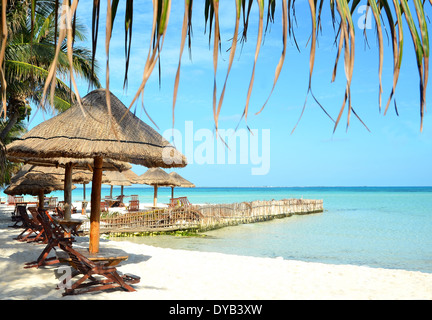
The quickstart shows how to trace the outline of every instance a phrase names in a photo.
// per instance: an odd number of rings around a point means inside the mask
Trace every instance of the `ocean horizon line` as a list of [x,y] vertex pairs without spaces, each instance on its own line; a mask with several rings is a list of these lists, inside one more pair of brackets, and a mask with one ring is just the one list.
[[[344,185],[338,186],[330,186],[319,185],[315,186],[197,186],[194,188],[237,188],[241,189],[256,188],[432,188],[432,185],[394,185],[396,186],[390,185],[360,185],[342,186]],[[130,186],[123,186],[126,188],[141,188],[145,189],[149,188],[153,188],[153,186],[143,186],[139,184],[135,184]],[[103,185],[102,188],[105,189],[110,189],[110,185]],[[82,184],[76,184],[76,188],[82,188]],[[170,186],[157,186],[160,188],[170,188]],[[86,188],[91,188],[90,186],[86,186]],[[119,186],[113,186],[116,187],[121,187]],[[177,188],[182,188],[180,187],[174,187]]]

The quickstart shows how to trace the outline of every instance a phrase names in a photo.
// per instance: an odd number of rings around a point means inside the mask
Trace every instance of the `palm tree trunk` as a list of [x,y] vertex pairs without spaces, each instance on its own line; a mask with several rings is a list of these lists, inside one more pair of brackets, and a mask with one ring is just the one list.
[[13,112],[12,116],[8,118],[6,126],[3,129],[0,134],[0,141],[4,142],[6,138],[9,133],[17,122],[18,121],[19,113],[17,112]]
[[23,96],[14,96],[9,99],[8,108],[8,120],[6,125],[0,133],[0,141],[4,142],[7,136],[14,126],[17,123],[20,116],[20,107],[25,107],[26,103],[25,97]]

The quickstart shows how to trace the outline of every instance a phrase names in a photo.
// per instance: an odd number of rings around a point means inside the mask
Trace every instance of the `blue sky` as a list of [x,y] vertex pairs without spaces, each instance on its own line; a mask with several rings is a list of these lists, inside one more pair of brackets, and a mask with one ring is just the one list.
[[[272,96],[261,115],[255,115],[267,98],[273,84],[274,72],[282,51],[281,17],[278,9],[270,31],[266,35],[257,63],[254,85],[249,108],[248,126],[256,131],[257,136],[246,135],[249,146],[241,151],[241,139],[235,144],[237,151],[234,163],[229,163],[227,149],[225,160],[218,161],[217,141],[211,133],[214,127],[212,105],[213,83],[213,56],[208,44],[208,33],[204,34],[204,10],[200,1],[194,1],[193,19],[192,60],[186,48],[183,55],[181,75],[175,114],[175,127],[181,137],[176,144],[192,163],[177,172],[198,186],[403,186],[407,185],[432,186],[432,124],[429,112],[424,116],[424,131],[420,133],[419,80],[409,32],[405,30],[404,56],[396,95],[399,117],[395,114],[392,101],[388,115],[378,112],[378,48],[374,28],[367,31],[370,48],[365,47],[361,29],[356,30],[356,52],[354,74],[351,90],[353,107],[372,132],[367,131],[359,121],[353,117],[346,131],[346,110],[335,133],[331,122],[309,95],[305,112],[295,132],[290,134],[300,115],[307,94],[309,71],[309,46],[307,42],[311,31],[310,15],[307,1],[296,1],[297,24],[296,36],[301,52],[297,51],[291,39],[288,44],[284,67]],[[139,6],[135,4],[134,19],[133,47],[127,91],[123,89],[124,59],[124,3],[120,3],[110,47],[110,89],[126,106],[130,104],[142,79],[142,74],[149,47],[152,10],[151,1],[142,1]],[[161,87],[159,88],[157,67],[149,80],[144,93],[144,103],[147,110],[160,129],[161,134],[172,127],[172,101],[174,80],[178,62],[181,26],[183,17],[183,2],[175,1],[172,8],[166,37],[161,56]],[[346,84],[342,57],[335,82],[330,83],[337,50],[333,45],[334,33],[328,8],[324,8],[323,32],[319,40],[312,83],[313,93],[334,119],[342,104]],[[247,44],[238,47],[220,117],[220,128],[228,130],[236,128],[244,108],[252,67],[256,41],[258,14],[254,2]],[[229,48],[234,26],[234,1],[221,1],[221,50],[218,63],[217,79],[218,97],[222,88],[229,59]],[[384,35],[385,47],[383,78],[383,107],[391,90],[393,65],[391,46]],[[101,8],[100,34],[97,56],[101,71],[99,77],[104,85],[106,56],[104,45],[106,8],[103,0]],[[88,26],[88,39],[90,39],[92,0],[81,0],[78,7],[80,20]],[[212,159],[212,154],[202,153],[211,140],[215,143],[213,160],[202,164],[200,158]],[[138,102],[132,109],[142,120],[152,125]],[[51,116],[39,112],[30,124],[30,128]],[[252,138],[258,141],[257,157],[252,156],[250,145]],[[79,87],[81,97],[88,93],[87,85],[81,82]],[[253,175],[253,169],[267,167],[266,174]],[[138,174],[144,173],[147,168],[134,165],[133,170]],[[243,120],[239,127],[240,132],[248,132]],[[270,145],[265,143],[264,134],[269,134]],[[268,156],[261,158],[263,150],[269,150]],[[426,101],[431,99],[429,84]],[[430,6],[426,5],[427,12],[431,17]],[[358,12],[353,19],[361,18]]]

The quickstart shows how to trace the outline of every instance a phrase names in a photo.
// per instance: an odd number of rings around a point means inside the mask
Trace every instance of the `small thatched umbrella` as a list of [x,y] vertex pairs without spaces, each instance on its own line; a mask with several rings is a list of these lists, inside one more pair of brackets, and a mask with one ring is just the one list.
[[[184,167],[187,163],[185,157],[157,132],[134,115],[111,93],[103,89],[99,89],[91,92],[82,99],[82,109],[77,103],[64,112],[40,124],[28,132],[21,138],[7,146],[7,152],[10,156],[21,157],[54,158],[58,157],[89,158],[94,159],[94,167],[92,185],[90,226],[90,239],[89,252],[96,253],[99,249],[99,236],[102,169],[103,158],[108,158],[143,165],[149,167]],[[106,99],[110,99],[111,110],[111,116],[109,116]]]
[[[22,167],[11,179],[11,183],[4,191],[4,193],[10,195],[29,194],[34,196],[38,196],[39,202],[39,207],[43,209],[44,195],[56,190],[64,190],[64,184],[61,179],[64,175],[64,170],[52,168],[36,166],[27,164]],[[75,189],[75,186],[71,187]]]
[[[196,185],[187,180],[175,172],[172,172],[168,174],[180,185],[176,185],[179,187],[188,188],[194,188],[195,186]],[[171,188],[171,198],[174,198],[174,185],[172,185]]]
[[170,175],[160,168],[149,168],[145,173],[139,176],[135,181],[136,183],[143,184],[154,185],[154,197],[153,206],[156,207],[157,203],[157,192],[158,186],[177,186],[180,184],[173,179]]
[[122,171],[122,174],[133,184],[135,184],[135,181],[138,177],[138,175],[134,172],[131,170],[124,170],[126,171]]
[[[127,170],[122,172],[114,171],[105,172],[102,179],[102,183],[111,185],[110,196],[111,197],[112,197],[113,185],[121,186],[121,195],[123,195],[123,187],[132,185],[133,181],[133,179],[129,178],[126,174],[126,172],[131,172],[134,174],[131,170]],[[132,173],[130,176],[133,177]],[[137,176],[136,173],[135,176]]]

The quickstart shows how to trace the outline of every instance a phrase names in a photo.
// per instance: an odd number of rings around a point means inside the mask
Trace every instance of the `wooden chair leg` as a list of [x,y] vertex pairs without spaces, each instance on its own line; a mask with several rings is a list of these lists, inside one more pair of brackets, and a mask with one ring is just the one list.
[[36,261],[25,263],[25,267],[23,268],[30,268],[34,267],[38,268],[41,266],[45,266],[55,264],[61,262],[55,257],[47,258],[48,254],[50,253],[53,248],[53,246],[49,244],[44,249]]
[[[88,274],[82,277],[74,283],[70,289],[66,289],[62,296],[71,295],[76,295],[91,292],[103,290],[120,287],[120,285],[115,283],[109,279],[102,280],[98,280]],[[88,279],[93,279],[89,282],[83,283]]]
[[[107,273],[101,271],[100,275],[106,278],[104,279],[98,280],[93,277],[89,274],[85,275],[75,282],[70,289],[66,289],[62,296],[70,295],[74,295],[104,290],[110,289],[121,288],[128,292],[132,292],[137,291],[127,283],[138,283],[141,279],[138,277],[129,275],[121,276],[115,270]],[[94,279],[92,281],[85,283],[86,279]]]
[[36,236],[26,240],[28,242],[36,242],[41,241],[45,242],[46,240],[45,234],[43,228]]
[[122,277],[121,278],[117,272],[112,272],[106,275],[108,276],[106,277],[111,278],[117,283],[124,289],[127,291],[132,292],[137,291],[131,287],[131,286],[126,283]]
[[[33,233],[35,233],[33,229],[29,228],[28,228],[23,231],[15,238],[13,239],[20,241],[26,241],[29,236]],[[27,233],[27,235],[25,235],[23,234]]]

